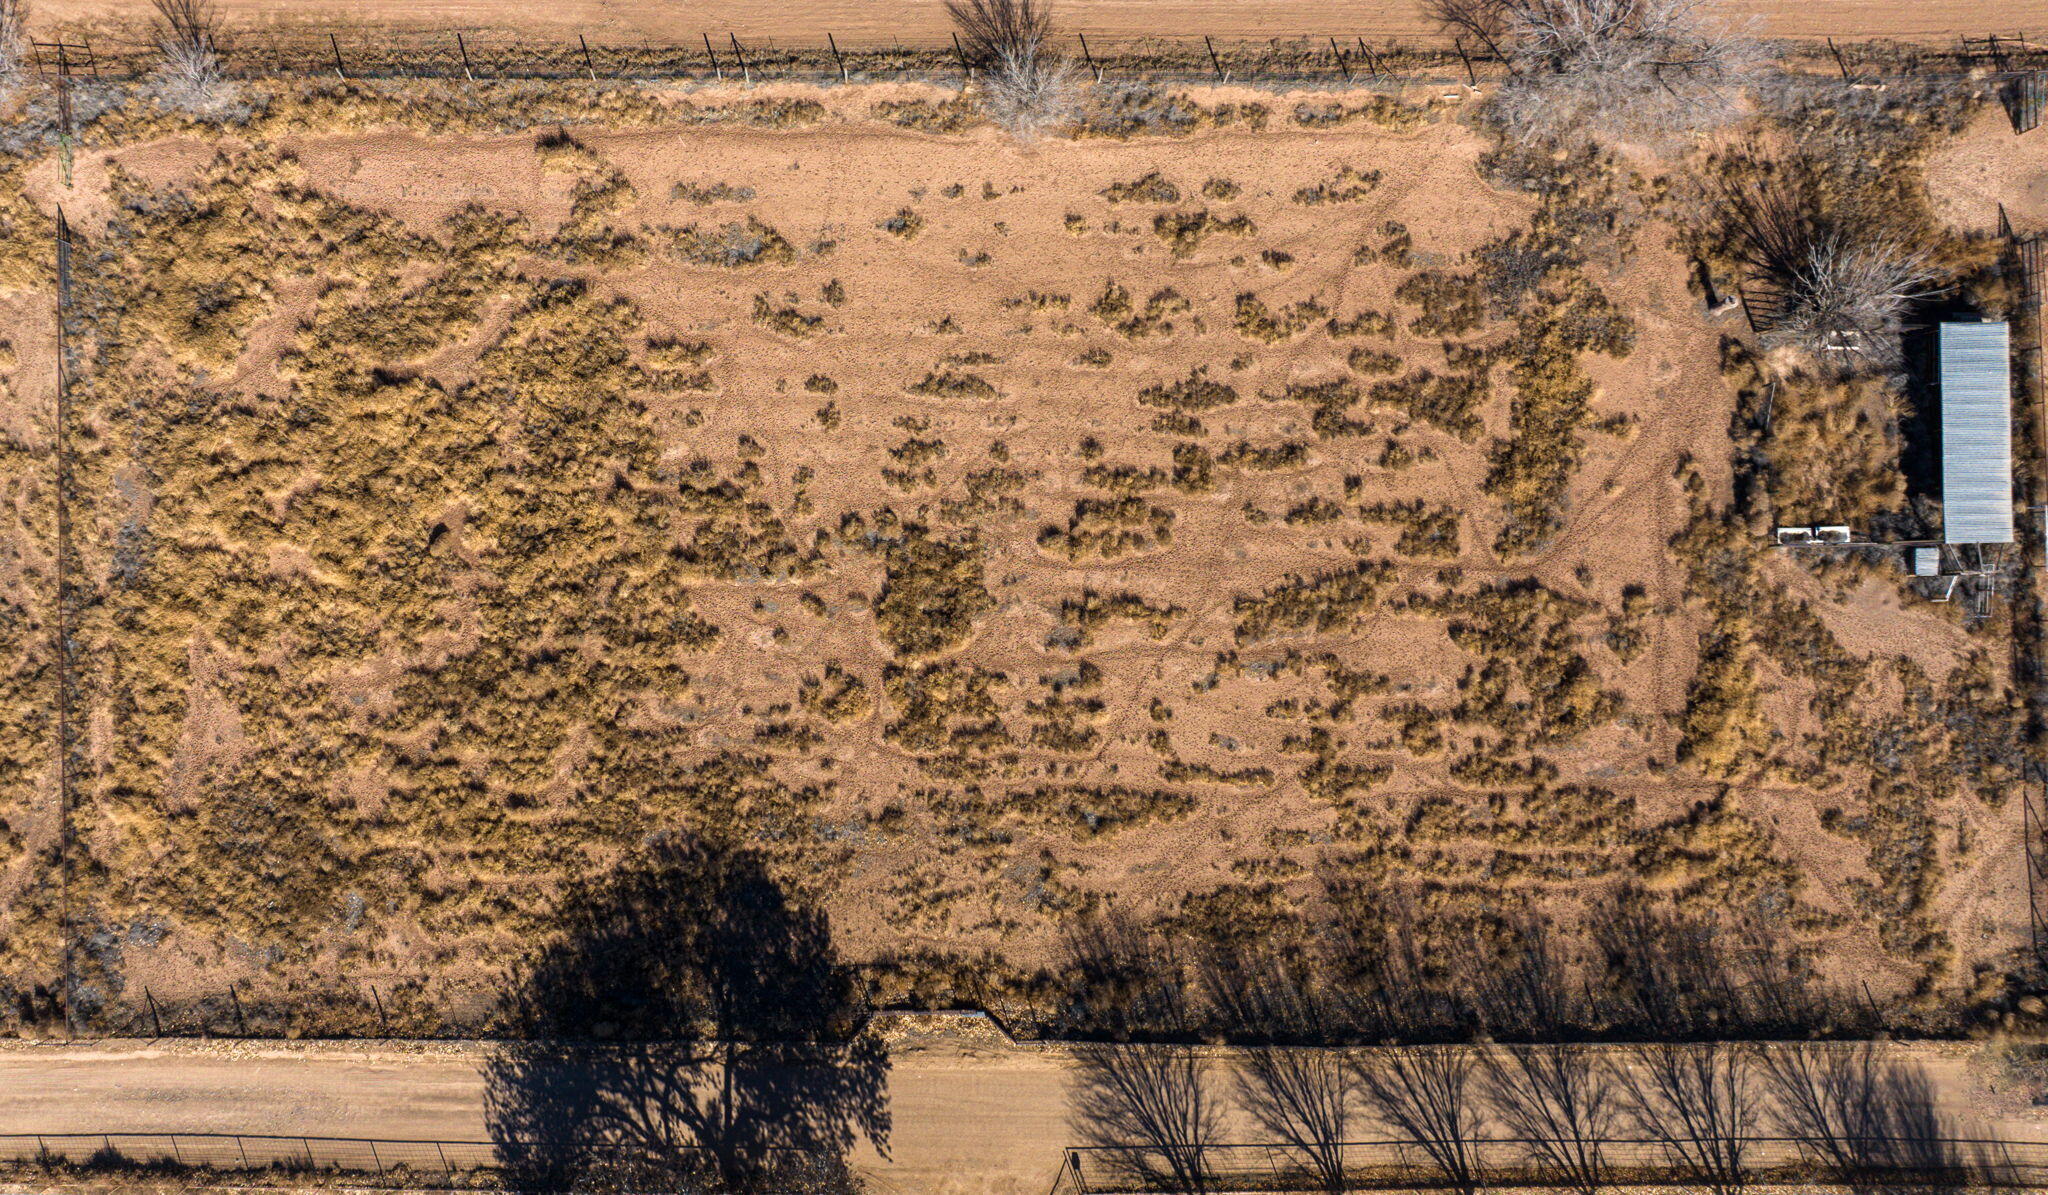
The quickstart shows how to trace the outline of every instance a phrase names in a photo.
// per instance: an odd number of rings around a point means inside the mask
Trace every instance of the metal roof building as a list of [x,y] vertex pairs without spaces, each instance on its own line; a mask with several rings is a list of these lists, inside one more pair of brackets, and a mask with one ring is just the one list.
[[2009,328],[2004,322],[1955,322],[1939,324],[1938,353],[1944,541],[1950,544],[2010,543],[2014,540]]

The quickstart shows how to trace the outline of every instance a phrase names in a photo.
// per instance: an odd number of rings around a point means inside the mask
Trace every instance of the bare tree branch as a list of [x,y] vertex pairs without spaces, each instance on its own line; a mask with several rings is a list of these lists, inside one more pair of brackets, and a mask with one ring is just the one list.
[[945,0],[945,7],[970,55],[983,67],[982,92],[983,105],[992,121],[1024,138],[1069,122],[1077,111],[1080,76],[1070,61],[1052,52],[1048,44],[1053,30],[1049,0]]

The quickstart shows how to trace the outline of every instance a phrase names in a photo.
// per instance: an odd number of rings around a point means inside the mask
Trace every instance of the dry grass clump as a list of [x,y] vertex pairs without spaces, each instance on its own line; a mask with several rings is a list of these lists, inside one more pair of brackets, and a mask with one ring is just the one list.
[[776,229],[750,214],[744,222],[727,222],[710,228],[693,224],[677,230],[667,230],[669,249],[680,259],[694,264],[733,268],[762,264],[789,265],[797,259],[797,251]]
[[1381,171],[1369,169],[1362,171],[1350,165],[1343,165],[1332,178],[1297,190],[1292,197],[1293,203],[1310,206],[1356,202],[1363,200],[1376,190],[1382,179]]
[[1175,289],[1168,287],[1156,291],[1140,306],[1135,305],[1128,290],[1112,279],[1106,282],[1104,291],[1089,308],[1090,313],[1126,339],[1138,340],[1153,336],[1170,336],[1175,328],[1173,317],[1192,310],[1192,303]]
[[994,694],[1009,682],[1002,672],[956,661],[941,661],[912,666],[891,665],[884,671],[884,689],[896,717],[884,726],[883,738],[921,755],[920,765],[928,774],[949,779],[982,779],[1014,767],[1013,738],[1004,723]]
[[1241,238],[1256,234],[1256,226],[1249,216],[1242,214],[1220,218],[1205,209],[1196,211],[1161,212],[1153,221],[1154,233],[1167,244],[1174,257],[1185,257],[1194,253],[1210,235],[1227,235]]
[[[1437,374],[1427,369],[1417,369],[1401,379],[1377,382],[1368,393],[1372,403],[1394,408],[1441,428],[1462,440],[1472,440],[1482,428],[1476,409],[1491,396],[1491,379],[1486,371],[1467,374]],[[1374,360],[1367,357],[1362,363],[1372,365]]]
[[[1737,448],[1757,453],[1767,463],[1770,508],[1776,522],[1789,525],[1844,524],[1867,529],[1879,519],[1906,509],[1906,494],[1897,441],[1889,430],[1898,424],[1900,398],[1895,390],[1872,379],[1833,379],[1803,375],[1779,378],[1750,350],[1732,342],[1723,349],[1723,374],[1738,393],[1738,411],[1751,417],[1736,429]],[[1760,425],[1765,401],[1771,410],[1767,429]]]
[[1092,558],[1112,559],[1135,552],[1171,545],[1175,513],[1140,496],[1126,493],[1102,498],[1077,499],[1067,525],[1042,527],[1037,540],[1040,547],[1076,561]]
[[1551,535],[1560,522],[1559,508],[1582,450],[1578,430],[1588,419],[1593,385],[1576,358],[1585,351],[1625,357],[1634,344],[1634,323],[1582,274],[1572,274],[1560,286],[1540,292],[1536,306],[1519,317],[1507,375],[1515,390],[1508,438],[1496,443],[1484,489],[1501,497],[1509,518],[1495,544],[1501,554],[1530,550]]
[[1579,636],[1572,623],[1586,611],[1583,606],[1533,581],[1493,586],[1470,595],[1444,598],[1435,606],[1452,617],[1447,632],[1457,646],[1480,657],[1485,664],[1461,678],[1462,700],[1453,715],[1459,720],[1484,724],[1504,733],[1513,742],[1531,745],[1564,743],[1613,718],[1621,707],[1620,693],[1603,688],[1591,664],[1578,649]]
[[[887,644],[900,656],[911,657],[937,654],[959,646],[972,634],[974,620],[993,609],[996,603],[983,584],[982,548],[973,533],[962,533],[941,538],[919,524],[908,524],[889,532],[893,536],[882,545],[886,581],[873,606],[877,626]],[[877,518],[878,528],[887,528],[887,520]]]
[[1180,189],[1155,170],[1131,181],[1115,183],[1099,192],[1110,204],[1139,203],[1173,204],[1180,202],[1181,194]]
[[4,98],[25,79],[29,52],[29,40],[27,28],[29,8],[27,0],[0,0],[0,100]]
[[1300,335],[1321,323],[1336,324],[1328,310],[1312,298],[1285,305],[1277,312],[1270,310],[1255,293],[1242,293],[1236,299],[1235,326],[1240,334],[1248,338],[1271,344],[1284,342]]
[[1093,641],[1094,633],[1111,622],[1128,621],[1140,623],[1152,639],[1161,639],[1168,633],[1174,620],[1185,612],[1180,606],[1170,603],[1155,603],[1128,591],[1107,595],[1088,588],[1078,597],[1063,600],[1060,609],[1061,621],[1078,629],[1078,633],[1064,642],[1070,650],[1087,646]]
[[1234,635],[1239,643],[1253,642],[1291,632],[1307,630],[1319,633],[1349,630],[1372,609],[1379,590],[1393,575],[1392,569],[1384,563],[1360,559],[1347,568],[1306,576],[1292,574],[1256,595],[1241,595],[1233,601],[1237,621]]
[[871,116],[897,126],[935,134],[953,134],[971,128],[980,118],[973,103],[963,98],[935,101],[919,99],[902,101],[892,100],[879,101],[870,108]]
[[1358,507],[1357,514],[1360,519],[1370,522],[1390,523],[1403,528],[1394,549],[1402,555],[1426,558],[1454,558],[1460,553],[1459,516],[1456,510],[1447,506],[1431,506],[1419,498],[1403,502],[1377,503]]
[[1260,103],[1203,105],[1184,93],[1163,92],[1142,83],[1118,82],[1091,87],[1074,132],[1076,136],[1124,140],[1143,135],[1185,136],[1205,129],[1243,127],[1255,132],[1266,128],[1271,111]]
[[1335,128],[1358,122],[1364,122],[1395,131],[1405,131],[1421,124],[1428,118],[1428,109],[1405,103],[1393,96],[1375,95],[1361,103],[1350,104],[1334,101],[1304,101],[1297,104],[1290,117],[1293,123],[1302,127],[1320,129]]

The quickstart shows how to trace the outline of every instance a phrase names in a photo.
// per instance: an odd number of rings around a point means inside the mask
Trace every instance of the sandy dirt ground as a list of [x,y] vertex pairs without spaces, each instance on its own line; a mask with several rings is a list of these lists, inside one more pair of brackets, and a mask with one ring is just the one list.
[[[528,30],[536,35],[679,41],[730,30],[745,38],[810,44],[830,32],[844,44],[945,44],[949,27],[936,0],[823,0],[798,6],[771,0],[715,0],[682,8],[655,0],[571,0],[545,5],[517,5],[498,0],[223,0],[218,7],[233,23],[258,28],[299,24]],[[1085,35],[1111,37],[1158,35],[1240,38],[1349,36],[1418,40],[1433,34],[1414,0],[1371,0],[1341,8],[1308,0],[1064,0],[1056,6],[1063,28]],[[1735,19],[1755,22],[1762,35],[1793,38],[1938,39],[2048,28],[2048,4],[2041,0],[1917,0],[1909,4],[1877,0],[1728,0],[1726,11]],[[37,0],[38,19],[130,22],[149,13],[145,0]]]
[[[492,1047],[479,1043],[428,1043],[397,1048],[375,1044],[109,1042],[90,1045],[0,1045],[0,1133],[187,1132],[368,1137],[401,1140],[487,1141],[482,1066]],[[1012,1046],[997,1035],[978,1034],[973,1045],[943,1033],[892,1049],[888,1099],[893,1124],[886,1159],[865,1148],[857,1162],[879,1191],[921,1195],[1036,1195],[1051,1186],[1062,1148],[1075,1142],[1068,1105],[1076,1068],[1065,1049]],[[1956,1130],[2016,1141],[2048,1140],[2048,1114],[2016,1109],[1988,1095],[1974,1047],[1905,1045],[1892,1055],[1929,1079]],[[1254,1126],[1229,1117],[1220,1126],[1219,1141],[1264,1140]],[[1209,1079],[1220,1091],[1228,1086],[1229,1056],[1218,1054]]]
[[[1708,907],[1776,910],[1827,960],[1890,1000],[1925,980],[1958,994],[2025,938],[2017,805],[1964,794],[1992,774],[1916,723],[1926,787],[1894,799],[1861,761],[1819,755],[1932,684],[1931,700],[1998,703],[1999,630],[1902,594],[1896,565],[1823,581],[1783,558],[1757,562],[1760,639],[1742,666],[1760,678],[1726,761],[1681,760],[1709,618],[1671,545],[1730,486],[1721,339],[1656,226],[1627,270],[1587,272],[1629,321],[1628,355],[1569,353],[1563,439],[1543,430],[1494,356],[1536,334],[1479,304],[1455,324],[1463,255],[1529,220],[1532,203],[1479,178],[1483,138],[1439,113],[1404,131],[1378,127],[1340,96],[1201,92],[1215,126],[1193,137],[1017,143],[987,128],[933,134],[874,119],[877,110],[943,121],[944,90],[747,91],[745,104],[819,105],[791,127],[585,129],[573,140],[295,127],[269,146],[172,138],[79,155],[68,191],[53,160],[26,173],[27,198],[107,248],[80,263],[110,353],[78,393],[83,738],[76,884],[90,990],[135,1026],[145,988],[186,1026],[223,1023],[229,982],[245,1002],[357,1032],[390,1014],[421,1032],[484,1015],[511,956],[547,934],[559,880],[601,872],[647,834],[678,828],[733,835],[774,854],[779,876],[822,897],[849,958],[884,963],[931,950],[1025,972],[1048,963],[1061,926],[1110,898],[1204,927],[1297,920],[1332,874],[1426,883],[1455,919],[1641,882]],[[5,416],[19,431],[16,602],[32,610],[41,528],[33,455],[51,348],[32,292],[20,296]],[[30,751],[8,790],[14,917],[46,917],[35,850],[52,832],[46,757]],[[1811,651],[1862,678],[1823,716]],[[27,931],[10,939],[24,976],[52,961]],[[48,689],[24,679],[18,716],[29,726]],[[1932,936],[1895,934],[1900,907]]]

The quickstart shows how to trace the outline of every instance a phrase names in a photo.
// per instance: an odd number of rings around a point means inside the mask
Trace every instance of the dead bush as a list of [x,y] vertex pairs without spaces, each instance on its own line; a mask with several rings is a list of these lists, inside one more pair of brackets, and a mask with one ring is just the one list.
[[210,0],[152,0],[157,16],[151,32],[163,60],[152,77],[158,101],[168,107],[197,115],[218,114],[232,98],[232,89],[224,82],[222,56],[226,50],[220,13]]
[[1051,52],[1047,46],[1053,27],[1047,0],[947,0],[946,8],[964,42],[983,67],[982,104],[991,120],[1020,137],[1029,137],[1071,122],[1078,114],[1079,74],[1068,60]]
[[28,7],[27,0],[0,0],[0,96],[4,96],[20,83],[25,72],[28,53],[27,21]]
[[1503,128],[1518,135],[1565,141],[1603,134],[1659,141],[1678,138],[1736,117],[1745,87],[1762,59],[1746,32],[1717,18],[1715,0],[1428,0],[1425,11],[1449,37],[1485,49],[1508,64],[1511,76],[1490,110]]

